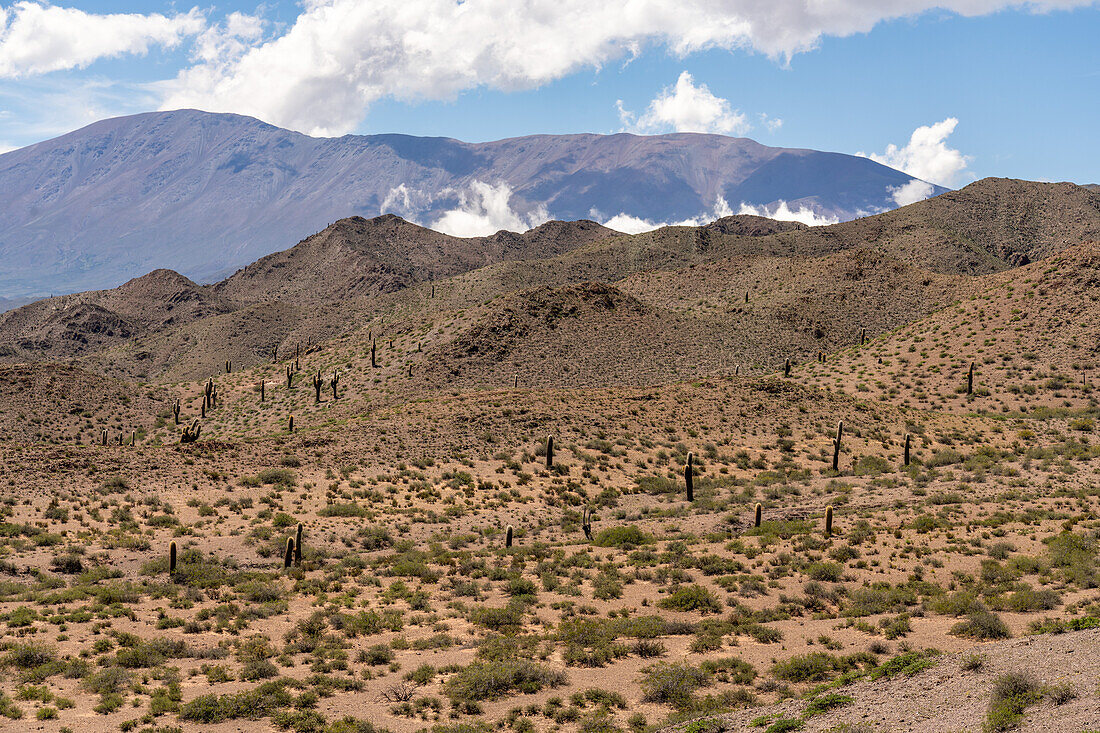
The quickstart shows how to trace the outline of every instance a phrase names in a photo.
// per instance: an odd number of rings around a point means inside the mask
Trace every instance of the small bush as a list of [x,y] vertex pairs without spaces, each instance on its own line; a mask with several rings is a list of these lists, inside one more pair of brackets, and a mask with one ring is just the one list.
[[626,525],[604,529],[596,535],[594,542],[598,547],[617,547],[621,548],[642,545],[651,543],[653,539],[639,528],[633,525]]
[[709,682],[709,675],[702,670],[685,663],[660,663],[650,668],[641,683],[645,701],[672,705],[678,708],[685,708],[690,705],[695,691]]
[[513,691],[524,693],[534,693],[546,687],[559,687],[567,682],[565,673],[549,669],[529,660],[513,659],[487,662],[475,662],[464,668],[447,681],[445,688],[448,695],[454,702],[493,700]]
[[690,585],[678,588],[665,598],[659,601],[658,606],[665,609],[684,611],[698,611],[702,613],[720,613],[723,607],[721,602],[709,589],[699,585]]
[[987,714],[985,727],[987,731],[1005,731],[1017,727],[1027,707],[1039,701],[1042,696],[1040,685],[1029,672],[1012,672],[995,678],[991,694],[990,706]]
[[967,620],[957,623],[951,628],[950,633],[956,635],[981,640],[985,640],[1009,638],[1011,634],[1007,626],[1000,617],[990,611],[976,611],[969,614]]

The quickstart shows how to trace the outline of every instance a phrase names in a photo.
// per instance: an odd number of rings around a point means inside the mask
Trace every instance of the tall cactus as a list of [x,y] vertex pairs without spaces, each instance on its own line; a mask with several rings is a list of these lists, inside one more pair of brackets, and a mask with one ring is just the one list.
[[295,550],[295,543],[293,538],[287,537],[286,546],[284,556],[284,569],[289,569],[291,566]]
[[201,432],[201,426],[198,419],[195,419],[190,426],[186,427],[181,435],[180,443],[190,443],[198,440]]
[[861,328],[860,333],[860,346],[863,346],[866,342],[866,328]]
[[834,447],[832,465],[832,471],[839,471],[839,458],[841,449],[843,430],[843,422],[842,420],[838,422],[835,439],[834,437]]
[[592,541],[593,537],[592,532],[592,527],[591,523],[592,513],[590,507],[585,506],[582,512],[582,530],[587,540]]
[[832,535],[833,523],[833,507],[830,505],[826,507],[825,524],[825,529],[824,533],[826,537],[830,537]]
[[685,466],[685,474],[686,494],[688,502],[693,502],[694,496],[694,456],[692,452],[688,452],[687,459]]
[[907,468],[910,464],[911,440],[911,435],[906,432],[904,439],[903,464]]
[[546,440],[545,463],[547,470],[552,469],[553,465],[554,449],[554,439],[552,435],[548,435]]
[[784,376],[789,378],[791,371],[791,363],[789,358],[787,358],[784,363]]
[[294,547],[294,565],[300,567],[302,560],[303,532],[303,525],[300,521],[296,526],[296,531]]
[[315,392],[315,402],[320,404],[321,398],[321,390],[324,384],[320,371],[318,371],[316,375],[313,377],[312,382]]
[[288,419],[288,432],[293,433],[294,431],[294,417],[292,413]]
[[376,341],[372,339],[371,346],[371,364],[372,368],[377,368],[376,351]]
[[232,370],[232,364],[230,360],[226,360],[225,364],[225,368],[226,374],[230,374]]
[[289,390],[293,388],[293,374],[292,367],[288,364],[286,367],[286,373],[287,389]]
[[181,407],[180,400],[177,398],[174,403],[172,409],[174,420],[175,425],[180,425],[180,415]]
[[260,389],[260,398],[261,402],[265,401],[265,388],[266,380],[262,379],[259,385]]
[[973,385],[975,368],[975,364],[971,361],[967,374],[967,381],[966,394],[970,396],[973,392]]
[[169,548],[169,573],[171,577],[175,574],[177,565],[177,546],[175,541],[171,541]]
[[332,392],[333,399],[334,401],[338,399],[338,390],[339,374],[338,370],[334,370],[333,375],[330,381]]
[[757,503],[755,507],[755,511],[754,526],[758,528],[761,526],[762,520],[762,504]]
[[511,548],[513,543],[513,529],[512,525],[508,525],[506,529],[506,548]]

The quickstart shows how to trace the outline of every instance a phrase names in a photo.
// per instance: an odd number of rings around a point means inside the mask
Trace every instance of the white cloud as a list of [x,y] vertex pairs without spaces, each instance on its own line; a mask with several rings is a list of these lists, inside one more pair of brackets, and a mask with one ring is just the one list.
[[279,37],[258,41],[238,57],[199,61],[165,86],[164,109],[189,107],[250,114],[278,125],[314,134],[341,134],[355,129],[371,103],[385,97],[404,99],[449,99],[466,90],[484,87],[508,91],[533,88],[584,68],[597,68],[615,60],[630,59],[650,46],[663,46],[678,57],[713,48],[754,50],[782,59],[814,47],[823,36],[845,36],[868,31],[883,20],[914,15],[936,8],[973,16],[1013,7],[1047,10],[1091,4],[1094,0],[806,0],[632,0],[626,3],[556,0],[307,0],[294,24]]
[[603,222],[604,226],[616,231],[628,234],[636,234],[657,229],[669,225],[666,222],[656,223],[623,213],[620,213]]
[[[703,212],[694,217],[674,222],[654,222],[627,214],[622,212],[604,221],[603,225],[614,230],[628,234],[636,234],[668,226],[700,226],[733,214],[732,209],[724,198],[719,195],[711,212]],[[592,210],[589,215],[598,220],[602,218],[598,211]]]
[[780,118],[771,117],[765,113],[760,113],[760,118],[761,122],[770,132],[774,132],[781,128],[783,124],[783,120]]
[[922,201],[930,197],[934,191],[933,185],[924,181],[914,178],[907,183],[896,187],[888,187],[894,201],[899,207]]
[[205,20],[198,10],[167,16],[160,14],[92,14],[73,8],[64,8],[23,0],[5,8],[0,7],[0,78],[14,78],[88,66],[96,60],[131,54],[145,54],[152,45],[175,47],[186,37],[200,33],[205,26]]
[[512,189],[505,181],[496,185],[474,180],[467,191],[458,192],[459,205],[443,214],[430,224],[431,229],[455,236],[468,237],[489,235],[501,230],[524,232],[548,221],[550,217],[545,207],[541,206],[526,214],[512,209],[510,203]]
[[745,115],[731,108],[729,101],[713,94],[705,84],[695,85],[693,78],[689,72],[683,70],[674,87],[666,87],[651,101],[647,109],[640,117],[624,109],[621,99],[617,103],[619,115],[625,128],[641,133],[662,132],[667,131],[730,134],[743,134],[751,128]]
[[756,206],[742,202],[738,214],[760,216],[783,221],[793,221],[800,222],[809,226],[824,226],[839,223],[839,217],[819,215],[810,208],[801,204],[797,210],[792,210],[786,201],[781,201],[769,209],[766,205]]
[[[918,179],[948,187],[954,186],[965,173],[969,158],[959,151],[946,146],[946,139],[951,135],[958,123],[957,118],[948,118],[935,124],[916,128],[904,148],[891,143],[883,154],[868,154],[861,152],[857,154],[906,173]],[[910,198],[917,192],[915,188],[911,188],[902,196]]]

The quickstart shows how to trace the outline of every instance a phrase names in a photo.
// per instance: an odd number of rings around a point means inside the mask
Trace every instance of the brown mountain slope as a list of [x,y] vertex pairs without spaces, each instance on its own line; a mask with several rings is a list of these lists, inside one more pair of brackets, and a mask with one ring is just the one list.
[[67,366],[47,364],[0,365],[0,422],[3,426],[3,439],[7,441],[30,442],[99,443],[101,430],[108,429],[110,441],[116,441],[119,435],[128,443],[136,430],[139,442],[156,426],[158,413],[167,414],[170,401],[158,391],[137,388],[131,384],[102,377],[91,372]]
[[[489,237],[460,240],[391,217],[344,219],[287,251],[264,258],[212,288],[201,288],[175,275],[157,272],[116,289],[46,301],[0,316],[0,344],[9,360],[62,359],[108,350],[96,365],[120,376],[191,378],[219,368],[227,358],[246,366],[265,360],[271,347],[347,334],[378,316],[409,329],[429,329],[503,293],[592,282],[616,283],[627,278],[622,291],[660,309],[714,317],[739,343],[716,363],[741,363],[761,369],[850,343],[854,331],[865,327],[872,335],[925,315],[958,296],[966,277],[1000,271],[1100,232],[1100,197],[1079,186],[987,179],[959,191],[881,215],[829,227],[814,228],[744,216],[726,218],[704,227],[668,227],[634,236],[618,235],[592,222],[552,222],[524,234],[501,232]],[[292,307],[243,316],[239,327],[226,318],[190,329],[186,339],[204,341],[203,349],[183,348],[173,330],[202,316],[274,301]],[[135,336],[141,338],[141,348],[115,347]],[[251,335],[244,342],[228,343],[238,331]],[[854,297],[854,307],[833,307]]]
[[61,296],[38,301],[0,315],[0,354],[8,361],[38,359],[60,360],[101,350],[150,333],[163,331],[231,310],[232,306],[216,295],[179,274],[168,270],[157,270],[114,289]]
[[288,250],[264,257],[215,286],[215,291],[238,302],[283,300],[301,304],[315,304],[355,297],[399,290],[421,281],[447,277],[501,261],[554,256],[589,242],[617,235],[613,231],[589,221],[567,222],[550,222],[523,234],[500,232],[489,237],[465,238],[453,237],[418,226],[393,215],[385,215],[368,220],[358,217],[340,220]]
[[940,272],[956,274],[983,274],[999,271],[1045,257],[1075,243],[1100,237],[1100,195],[1070,183],[1041,183],[1009,179],[987,178],[955,191],[883,214],[825,227],[814,228],[797,236],[808,243],[817,240],[818,249],[844,248],[863,243],[893,252],[905,261]]
[[[1094,405],[1100,340],[1100,242],[1086,242],[1041,261],[991,277],[981,291],[927,317],[904,326],[860,348],[847,349],[825,364],[807,363],[795,369],[800,378],[821,386],[850,390],[869,396],[927,408],[1004,412],[1039,408],[1077,408]],[[965,393],[970,363],[976,364],[973,394]]]

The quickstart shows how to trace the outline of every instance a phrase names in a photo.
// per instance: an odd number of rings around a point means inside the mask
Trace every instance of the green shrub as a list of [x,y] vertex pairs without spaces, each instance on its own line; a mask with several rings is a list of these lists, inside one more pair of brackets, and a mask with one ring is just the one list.
[[625,525],[604,529],[597,534],[594,541],[598,547],[617,547],[621,548],[649,544],[654,540],[635,525]]
[[985,727],[987,731],[1001,731],[1010,730],[1018,726],[1027,707],[1039,701],[1042,697],[1041,687],[1030,673],[1022,672],[1011,672],[995,678],[992,690],[989,710],[986,717]]
[[684,708],[690,706],[695,690],[709,683],[709,675],[701,669],[685,663],[659,663],[648,670],[641,683],[645,701],[672,705],[678,708]]
[[708,589],[700,585],[695,584],[680,587],[658,602],[658,606],[665,609],[684,611],[698,611],[702,613],[720,613],[723,607],[721,601]]
[[566,683],[567,679],[563,672],[552,670],[529,660],[513,659],[484,662],[475,662],[463,668],[446,682],[445,689],[447,694],[454,702],[492,700],[514,691],[522,693],[534,693],[546,687],[557,687]]
[[969,614],[967,620],[955,624],[950,631],[953,635],[982,640],[1009,638],[1011,634],[1007,626],[1000,617],[990,611],[976,611]]

